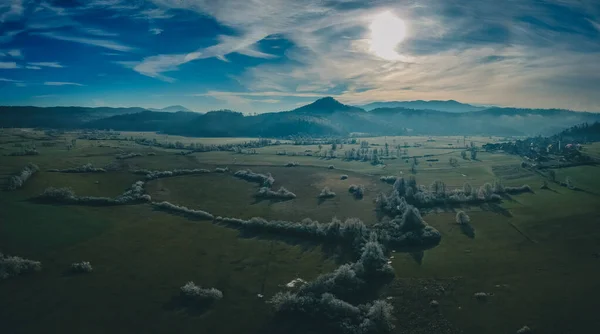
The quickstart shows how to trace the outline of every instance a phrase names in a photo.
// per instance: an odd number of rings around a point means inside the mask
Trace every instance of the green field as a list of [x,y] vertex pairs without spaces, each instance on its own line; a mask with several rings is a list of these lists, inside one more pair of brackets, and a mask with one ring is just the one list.
[[[334,218],[358,217],[370,226],[378,220],[374,200],[379,192],[391,190],[391,186],[378,180],[381,175],[411,175],[410,164],[401,159],[386,159],[382,165],[291,154],[319,150],[317,145],[281,145],[257,148],[257,154],[236,154],[232,152],[211,152],[177,155],[178,150],[160,149],[117,140],[96,141],[78,140],[75,147],[68,151],[65,144],[78,135],[70,132],[51,139],[40,132],[4,129],[0,134],[0,177],[2,182],[32,161],[41,168],[20,190],[0,192],[0,252],[42,261],[43,271],[0,281],[0,325],[6,333],[269,333],[274,314],[266,301],[294,278],[312,279],[337,267],[347,259],[320,244],[271,236],[249,236],[230,228],[159,211],[146,204],[107,207],[45,204],[31,200],[49,186],[72,188],[79,195],[116,197],[142,176],[130,172],[136,169],[160,170],[227,167],[232,171],[249,168],[256,172],[273,174],[275,189],[283,186],[298,195],[296,199],[282,202],[255,199],[258,184],[232,177],[231,173],[180,176],[149,181],[145,188],[155,201],[165,201],[222,216],[244,218],[258,217],[296,221],[308,218],[326,222]],[[578,189],[570,190],[552,182],[548,190],[541,189],[542,175],[520,168],[519,156],[480,152],[476,160],[461,159],[463,137],[380,137],[363,139],[374,145],[403,145],[408,142],[408,156],[436,155],[431,165],[421,157],[416,178],[421,185],[442,179],[451,189],[468,181],[475,187],[499,178],[512,187],[528,183],[536,192],[507,197],[499,206],[479,206],[464,208],[471,217],[475,238],[468,238],[454,222],[454,208],[438,208],[428,212],[423,218],[443,234],[440,246],[418,253],[393,253],[396,278],[381,294],[395,306],[396,333],[514,333],[525,324],[538,333],[593,333],[599,328],[600,288],[597,282],[600,275],[600,166],[586,166],[556,169],[557,179],[571,178]],[[176,304],[179,287],[188,281],[222,290],[225,297],[202,315]],[[195,142],[213,144],[246,142],[250,138],[190,138],[143,133],[121,133],[121,138],[138,137],[168,141]],[[103,174],[50,173],[46,169],[78,167],[86,163],[101,167],[112,164],[118,168]],[[70,263],[83,260],[92,262],[95,271],[88,275],[66,275]],[[40,154],[35,156],[3,156],[33,143]],[[356,200],[347,191],[349,184],[363,184],[366,190],[363,200]],[[316,197],[325,185],[338,195],[322,201]],[[478,146],[501,138],[465,138]],[[143,156],[116,161],[116,154],[134,152]],[[473,298],[476,292],[494,293],[485,303]],[[585,151],[600,153],[598,145],[589,145]],[[459,167],[449,165],[450,156],[459,160]],[[335,154],[360,146],[348,144]],[[298,167],[283,167],[289,161],[299,162]],[[429,307],[432,299],[438,300],[440,308]],[[55,146],[43,146],[42,142],[54,142]],[[286,150],[287,156],[275,154]]]

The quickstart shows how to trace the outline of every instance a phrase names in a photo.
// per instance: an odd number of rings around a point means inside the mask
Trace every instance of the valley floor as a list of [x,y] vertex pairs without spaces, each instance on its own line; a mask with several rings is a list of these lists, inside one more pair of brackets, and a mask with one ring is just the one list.
[[[357,216],[369,226],[381,219],[374,203],[378,193],[391,191],[391,186],[379,180],[381,175],[413,176],[405,159],[387,159],[381,164],[297,155],[308,150],[318,152],[318,145],[281,145],[256,148],[257,154],[237,154],[233,152],[208,152],[179,155],[177,150],[143,146],[127,140],[78,140],[71,150],[65,145],[78,135],[72,132],[51,138],[41,132],[3,129],[0,137],[0,179],[4,181],[31,162],[41,168],[20,190],[0,192],[0,252],[42,261],[43,271],[0,281],[0,322],[5,333],[271,333],[273,312],[266,301],[294,278],[311,280],[349,260],[343,253],[317,243],[266,235],[246,235],[235,229],[156,210],[146,203],[111,207],[39,203],[33,199],[48,187],[70,187],[80,196],[118,196],[134,182],[145,178],[130,171],[141,169],[162,170],[228,167],[231,172],[169,177],[146,182],[145,189],[154,201],[166,201],[219,216],[299,221],[306,217],[323,222]],[[443,234],[439,246],[423,251],[392,253],[391,261],[397,277],[380,294],[394,305],[397,333],[514,333],[526,324],[537,333],[594,333],[600,326],[600,287],[597,282],[600,275],[600,166],[584,166],[555,170],[560,181],[569,176],[578,188],[574,191],[551,182],[550,189],[540,189],[544,177],[520,167],[520,158],[504,154],[480,152],[476,160],[462,159],[463,137],[381,137],[365,139],[372,145],[405,145],[408,156],[428,156],[439,161],[428,162],[422,157],[415,177],[419,184],[428,185],[442,179],[449,188],[461,188],[466,181],[477,187],[501,178],[506,186],[530,185],[535,192],[506,197],[499,206],[462,207],[470,216],[474,234],[468,235],[455,223],[456,208],[444,207],[426,211],[423,219]],[[181,286],[190,280],[223,291],[224,298],[203,314],[179,306],[175,298]],[[259,185],[231,176],[232,172],[249,168],[258,173],[271,173],[275,180],[273,190],[283,186],[297,195],[290,201],[259,200],[254,196]],[[54,173],[46,170],[77,167],[91,162],[95,167],[117,166],[106,173]],[[157,140],[179,140],[209,144],[245,142],[252,139],[169,138],[156,135]],[[67,273],[70,263],[90,260],[95,271],[88,275],[73,276]],[[359,201],[347,192],[350,184],[365,185],[365,197]],[[39,155],[7,156],[25,146],[34,145]],[[337,194],[334,198],[321,200],[316,197],[325,185]],[[477,146],[500,138],[468,138]],[[117,161],[115,155],[133,152],[141,155]],[[121,138],[151,136],[143,133],[120,133]],[[359,145],[346,144],[336,150],[338,155]],[[473,296],[481,291],[490,295],[484,302]],[[591,152],[600,152],[597,144],[585,148]],[[458,166],[448,164],[451,157],[458,159]],[[283,167],[291,161],[299,163],[297,167]],[[440,304],[431,308],[432,299]]]

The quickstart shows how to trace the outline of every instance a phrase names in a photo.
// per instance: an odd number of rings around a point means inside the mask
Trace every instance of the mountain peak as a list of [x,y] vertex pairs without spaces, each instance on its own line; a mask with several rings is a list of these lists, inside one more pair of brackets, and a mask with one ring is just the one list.
[[362,109],[344,104],[338,101],[332,97],[323,97],[307,105],[301,107],[292,111],[299,112],[322,113],[332,113],[338,111],[346,111],[353,110],[362,111]]

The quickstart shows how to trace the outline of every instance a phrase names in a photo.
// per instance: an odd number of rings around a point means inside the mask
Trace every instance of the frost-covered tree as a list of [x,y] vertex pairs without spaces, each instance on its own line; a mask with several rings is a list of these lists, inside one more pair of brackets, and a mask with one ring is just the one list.
[[467,224],[470,222],[470,218],[465,212],[461,210],[462,211],[458,211],[455,218],[456,223],[462,225]]

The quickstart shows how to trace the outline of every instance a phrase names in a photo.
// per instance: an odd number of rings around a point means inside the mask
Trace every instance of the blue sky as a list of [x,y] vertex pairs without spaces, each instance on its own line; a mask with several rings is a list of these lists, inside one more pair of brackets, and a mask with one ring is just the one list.
[[[0,0],[0,105],[61,105],[162,107],[180,104],[197,111],[231,109],[246,112],[260,112],[288,110],[324,96],[333,96],[347,104],[363,104],[375,101],[450,99],[477,104],[600,111],[600,0],[487,0],[469,1],[447,0],[396,1],[315,0],[57,0]],[[390,48],[384,57],[374,47],[378,38]],[[398,18],[403,26],[389,23]],[[377,31],[373,22],[381,23]],[[394,20],[381,21],[384,16]]]

